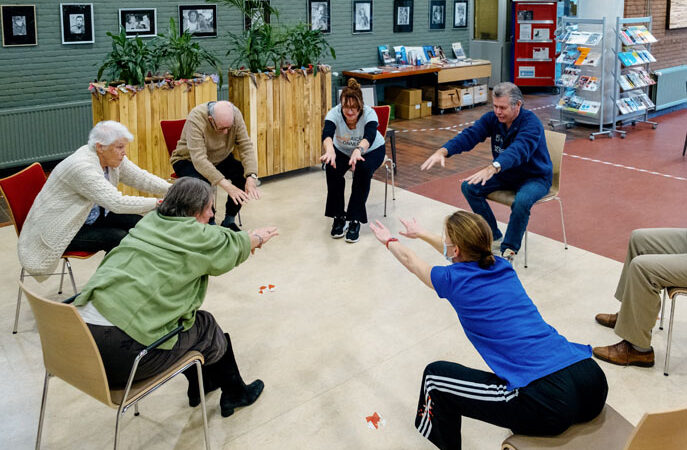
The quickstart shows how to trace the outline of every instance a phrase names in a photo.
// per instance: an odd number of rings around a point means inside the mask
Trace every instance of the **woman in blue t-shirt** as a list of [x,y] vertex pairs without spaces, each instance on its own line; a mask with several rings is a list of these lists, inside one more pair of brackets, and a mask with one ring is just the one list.
[[462,415],[511,429],[514,433],[532,435],[556,435],[576,423],[589,421],[598,415],[604,407],[608,389],[604,373],[591,358],[591,347],[569,342],[544,320],[525,291],[512,267],[506,260],[491,254],[492,233],[485,220],[480,215],[459,210],[446,219],[444,237],[428,233],[413,220],[401,220],[406,230],[400,234],[411,239],[420,238],[442,253],[452,264],[432,267],[403,245],[379,221],[369,226],[378,238],[405,267],[452,305],[456,312],[466,335],[493,373],[469,368],[453,362],[435,361],[425,368],[415,425],[420,433],[441,449],[461,449],[460,423]]
[[[378,116],[370,106],[364,105],[359,83],[354,79],[349,79],[348,84],[342,91],[339,104],[327,113],[322,134],[324,153],[320,160],[326,165],[327,197],[325,215],[334,219],[330,235],[334,238],[342,238],[346,232],[346,241],[350,243],[358,242],[359,237],[360,223],[368,223],[365,204],[369,193],[372,176],[382,163],[385,155],[385,139],[378,131]],[[353,172],[352,188],[347,210],[344,203],[345,175],[350,168]]]

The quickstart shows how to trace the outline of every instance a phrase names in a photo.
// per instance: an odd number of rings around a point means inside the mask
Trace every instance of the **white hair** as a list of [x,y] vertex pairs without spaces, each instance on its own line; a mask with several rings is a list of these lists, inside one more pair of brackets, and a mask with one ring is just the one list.
[[125,138],[129,142],[134,141],[134,136],[130,132],[125,125],[115,121],[108,120],[97,123],[89,133],[88,142],[88,146],[92,151],[96,151],[96,144],[100,144],[104,146],[108,146],[120,139]]

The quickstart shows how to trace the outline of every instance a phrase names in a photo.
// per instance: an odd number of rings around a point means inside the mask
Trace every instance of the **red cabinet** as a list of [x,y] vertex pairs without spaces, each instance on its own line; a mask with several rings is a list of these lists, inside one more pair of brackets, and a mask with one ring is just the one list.
[[514,23],[513,52],[513,79],[515,84],[519,86],[555,86],[555,59],[556,43],[554,33],[556,29],[557,13],[557,2],[551,1],[539,1],[535,0],[523,1],[514,0],[513,19]]

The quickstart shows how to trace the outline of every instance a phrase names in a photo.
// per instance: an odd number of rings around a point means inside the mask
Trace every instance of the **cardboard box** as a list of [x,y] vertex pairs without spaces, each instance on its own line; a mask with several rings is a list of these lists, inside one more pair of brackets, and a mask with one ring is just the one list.
[[457,89],[457,91],[459,96],[460,106],[469,106],[474,104],[474,98],[473,87],[465,87]]
[[487,101],[487,96],[488,88],[486,84],[481,84],[483,85],[478,85],[473,87],[473,99],[475,104],[488,102]]
[[431,116],[432,114],[432,102],[430,101],[423,100],[421,104],[420,115],[420,117],[424,117]]
[[394,86],[385,90],[385,101],[390,102],[403,104],[407,105],[411,105],[420,104],[422,100],[422,89],[403,88],[399,88]]
[[415,119],[421,117],[421,103],[411,104],[395,103],[396,117],[402,119]]
[[437,106],[440,109],[446,109],[455,108],[460,106],[460,99],[459,94],[455,88],[442,87],[438,89]]

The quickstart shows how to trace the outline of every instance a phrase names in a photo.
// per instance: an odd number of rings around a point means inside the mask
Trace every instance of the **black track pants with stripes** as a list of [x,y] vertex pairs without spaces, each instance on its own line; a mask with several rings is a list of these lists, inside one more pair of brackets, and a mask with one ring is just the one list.
[[589,421],[598,415],[604,407],[608,389],[607,381],[603,372],[593,360],[589,358],[532,382],[525,387],[513,390],[508,390],[506,381],[492,373],[469,368],[456,363],[441,361],[433,362],[425,368],[415,424],[420,433],[441,449],[461,449],[461,420],[463,416],[479,420],[510,429],[517,434],[544,436],[560,434],[573,424]]

